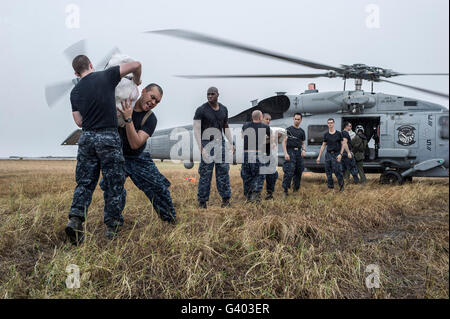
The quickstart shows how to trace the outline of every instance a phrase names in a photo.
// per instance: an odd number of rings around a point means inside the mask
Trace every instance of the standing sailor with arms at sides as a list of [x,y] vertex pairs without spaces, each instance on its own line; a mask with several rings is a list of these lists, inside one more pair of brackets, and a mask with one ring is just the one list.
[[271,137],[270,127],[263,123],[263,115],[261,111],[257,110],[252,112],[252,121],[244,124],[242,128],[242,136],[244,140],[244,161],[241,167],[241,177],[243,181],[244,194],[249,202],[260,202],[260,194],[263,188],[265,177],[262,171],[262,165],[261,156],[265,151],[266,139]]
[[[231,191],[229,173],[229,163],[226,163],[225,158],[226,147],[225,146],[225,140],[222,133],[227,137],[230,147],[234,154],[235,148],[232,142],[232,138],[228,123],[228,111],[226,107],[218,102],[219,93],[217,88],[211,86],[207,91],[207,98],[208,102],[198,107],[195,113],[193,126],[194,130],[194,136],[201,153],[201,162],[198,170],[200,177],[198,187],[198,193],[197,198],[199,203],[199,207],[206,209],[210,194],[211,182],[214,166],[216,170],[216,185],[219,193],[222,198],[222,207],[230,207]],[[215,158],[211,163],[204,160],[210,157]],[[210,152],[205,148],[208,144]],[[213,132],[215,136],[207,134]],[[221,154],[214,154],[217,150]]]
[[282,185],[285,195],[288,196],[288,190],[291,186],[292,178],[293,180],[293,192],[297,192],[300,188],[301,179],[304,168],[304,162],[302,158],[306,156],[305,143],[305,132],[300,126],[302,119],[302,115],[299,113],[295,113],[293,121],[293,125],[286,129],[287,136],[283,139],[282,145],[285,156],[285,161],[283,164],[283,171],[284,173]]
[[336,130],[334,126],[335,122],[333,118],[329,118],[327,121],[329,131],[325,133],[322,145],[320,149],[319,155],[316,160],[316,163],[319,164],[322,154],[326,146],[327,150],[325,156],[325,170],[327,178],[327,184],[329,189],[333,189],[334,187],[333,179],[332,174],[334,173],[338,181],[340,187],[340,191],[344,191],[344,181],[341,162],[343,152],[345,150],[349,153],[348,147],[342,136],[342,133]]

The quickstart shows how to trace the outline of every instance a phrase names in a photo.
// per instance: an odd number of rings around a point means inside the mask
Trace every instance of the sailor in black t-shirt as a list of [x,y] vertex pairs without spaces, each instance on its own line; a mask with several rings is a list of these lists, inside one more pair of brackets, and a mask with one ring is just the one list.
[[241,177],[243,181],[244,194],[249,202],[260,201],[260,194],[263,188],[265,176],[261,171],[262,165],[261,155],[266,151],[266,139],[271,137],[270,127],[262,122],[263,120],[263,115],[261,111],[256,110],[252,112],[252,122],[245,123],[242,128],[242,136],[244,140],[244,161],[241,167]]
[[342,164],[344,176],[344,179],[348,178],[349,174],[351,173],[353,177],[355,183],[357,184],[359,183],[358,170],[352,151],[352,141],[349,133],[352,128],[352,124],[346,120],[344,123],[344,128],[342,132],[343,138],[346,143],[348,147],[348,151],[345,149],[342,158]]
[[124,161],[120,137],[117,130],[117,116],[115,102],[115,89],[122,77],[133,72],[133,81],[138,85],[140,84],[141,66],[140,62],[130,62],[95,73],[89,58],[84,55],[80,55],[74,58],[72,65],[76,76],[81,78],[71,92],[70,99],[72,106],[72,114],[75,122],[83,131],[78,142],[78,149],[76,173],[77,185],[75,189],[68,222],[65,231],[72,243],[77,244],[81,243],[83,239],[83,228],[82,224],[85,220],[92,196],[98,181],[101,169],[105,183],[104,192],[105,203],[104,214],[104,221],[106,225],[106,235],[110,240],[116,235],[119,226],[123,224],[122,208],[120,203],[125,194],[124,185]]
[[347,146],[346,142],[343,140],[342,133],[335,130],[334,125],[334,119],[330,118],[327,122],[329,130],[324,136],[323,142],[320,150],[319,155],[316,161],[318,165],[320,163],[320,159],[326,146],[327,150],[325,156],[325,172],[326,172],[328,188],[332,189],[334,187],[332,175],[334,173],[338,181],[340,187],[340,191],[344,191],[344,182],[341,161],[343,153]]
[[[231,191],[229,175],[229,164],[225,160],[225,154],[226,150],[225,143],[222,132],[226,136],[229,144],[229,148],[235,151],[232,141],[231,133],[228,124],[228,111],[226,107],[218,102],[219,93],[217,88],[211,86],[207,92],[207,96],[208,102],[197,108],[194,117],[194,135],[201,154],[201,162],[198,171],[200,175],[197,199],[201,208],[207,208],[206,202],[209,200],[211,182],[214,166],[216,170],[216,185],[219,193],[222,198],[222,207],[227,207],[230,205]],[[205,162],[210,156],[215,160]]]
[[306,154],[305,147],[305,132],[300,126],[302,119],[302,115],[299,113],[295,113],[293,121],[294,121],[293,126],[291,126],[286,129],[288,135],[283,139],[282,145],[285,156],[285,161],[283,164],[283,171],[284,173],[282,185],[285,195],[288,196],[288,190],[291,186],[292,179],[293,181],[293,191],[296,192],[299,190],[301,181],[302,174],[304,170],[304,163],[303,158]]
[[[148,138],[151,137],[156,128],[157,120],[155,115],[152,111],[160,102],[163,95],[163,91],[161,87],[155,83],[151,83],[143,90],[133,109],[130,101],[126,101],[122,102],[123,109],[117,109],[122,115],[126,123],[125,128],[118,128],[123,142],[123,151],[125,159],[125,172],[127,177],[129,176],[135,185],[145,193],[162,220],[172,223],[176,223],[176,213],[172,201],[169,189],[170,183],[159,171],[148,152],[144,152]],[[122,202],[122,207],[125,207],[125,196]]]

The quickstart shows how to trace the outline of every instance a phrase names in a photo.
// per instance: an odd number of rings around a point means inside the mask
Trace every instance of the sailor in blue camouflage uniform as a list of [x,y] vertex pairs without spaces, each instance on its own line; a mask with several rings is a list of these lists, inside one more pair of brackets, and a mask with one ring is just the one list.
[[76,76],[81,78],[71,92],[72,113],[75,122],[83,131],[79,139],[76,172],[76,179],[77,185],[74,192],[73,199],[69,214],[69,222],[64,230],[72,243],[77,244],[81,243],[84,237],[82,224],[85,220],[99,176],[101,169],[104,180],[104,222],[107,226],[106,231],[107,237],[115,233],[123,221],[121,202],[124,191],[124,160],[121,141],[117,128],[118,124],[115,103],[115,88],[123,76],[133,72],[133,78],[136,84],[140,85],[141,67],[140,62],[131,62],[95,73],[89,58],[83,55],[79,55],[73,60],[72,65]]
[[[119,128],[119,132],[123,142],[123,151],[125,159],[125,175],[130,178],[137,187],[144,192],[152,204],[154,209],[162,220],[175,225],[176,219],[176,214],[169,189],[170,183],[159,171],[153,161],[150,153],[144,152],[148,138],[152,136],[155,130],[157,123],[157,119],[152,110],[158,105],[162,98],[163,94],[162,88],[158,84],[152,83],[144,88],[133,109],[129,101],[122,101],[122,109],[118,108],[122,115],[125,121],[125,128]],[[125,196],[122,197],[122,209],[125,205]]]
[[346,120],[344,123],[344,128],[342,132],[343,139],[346,143],[348,147],[349,153],[345,149],[342,158],[342,163],[344,178],[348,172],[352,175],[355,183],[359,184],[360,180],[358,176],[358,170],[355,159],[353,155],[352,148],[352,141],[349,133],[352,128],[352,124]]
[[252,112],[252,122],[246,122],[242,128],[242,134],[244,141],[244,161],[241,167],[241,177],[243,181],[244,194],[249,202],[260,202],[260,194],[263,188],[265,177],[264,171],[262,169],[268,167],[262,167],[268,158],[262,158],[263,154],[266,150],[266,139],[271,137],[270,127],[262,122],[263,120],[263,115],[261,111],[256,110]]
[[200,176],[199,181],[197,198],[199,203],[199,207],[206,209],[210,194],[211,182],[214,166],[216,177],[216,184],[219,194],[222,198],[222,207],[230,207],[231,191],[229,173],[229,162],[226,156],[227,148],[225,144],[225,139],[222,133],[224,133],[228,141],[229,148],[234,153],[235,149],[228,123],[228,111],[226,107],[218,102],[219,93],[217,88],[211,86],[207,91],[207,98],[208,102],[198,107],[195,113],[193,126],[194,130],[194,135],[201,154],[201,162],[198,171]]
[[[267,164],[267,168],[274,168],[276,172],[265,174],[266,188],[266,195],[265,200],[273,199],[273,194],[275,191],[275,186],[279,176],[278,172],[276,168],[278,162],[276,157],[278,156],[277,151],[278,144],[275,142],[278,137],[278,133],[271,130],[271,135],[274,141],[272,143],[270,137],[267,141],[266,146],[266,155],[271,157],[271,161]],[[268,113],[263,113],[263,120],[264,124],[270,126],[271,119],[271,115]]]
[[324,134],[322,146],[321,146],[318,158],[316,159],[316,163],[319,164],[322,154],[326,146],[327,150],[325,156],[325,171],[327,178],[327,184],[329,189],[334,189],[334,184],[332,174],[334,173],[338,181],[340,191],[344,191],[344,182],[342,166],[341,162],[344,149],[350,154],[347,144],[344,140],[341,132],[336,130],[334,126],[335,122],[333,118],[327,119],[327,123],[329,131]]
[[303,159],[306,155],[305,144],[305,132],[300,126],[302,119],[302,115],[299,113],[294,113],[293,123],[294,124],[286,129],[287,134],[282,143],[283,150],[285,155],[285,161],[283,164],[283,171],[284,173],[282,185],[285,195],[288,196],[288,190],[291,186],[292,179],[293,181],[293,191],[297,192],[300,187],[302,174],[304,170],[304,163]]

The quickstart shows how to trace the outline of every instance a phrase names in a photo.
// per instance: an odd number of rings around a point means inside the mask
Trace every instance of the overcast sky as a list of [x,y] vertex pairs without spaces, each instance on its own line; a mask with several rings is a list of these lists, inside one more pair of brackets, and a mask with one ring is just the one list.
[[[23,1],[0,1],[0,27],[2,74],[0,81],[0,157],[16,156],[72,156],[76,154],[76,146],[60,146],[61,142],[77,128],[72,119],[69,92],[52,108],[47,107],[44,92],[45,85],[74,77],[71,65],[62,52],[72,44],[84,38],[88,43],[87,54],[95,64],[114,46],[143,63],[143,83],[156,82],[164,88],[164,98],[155,110],[158,120],[158,129],[191,123],[196,107],[206,102],[206,89],[213,84],[219,88],[221,102],[228,107],[230,116],[237,114],[250,106],[250,100],[267,98],[277,91],[286,91],[291,94],[303,92],[311,79],[291,79],[189,80],[172,77],[177,74],[293,73],[313,73],[317,70],[271,59],[188,41],[156,35],[143,34],[143,31],[172,28],[181,28],[200,32],[330,65],[361,63],[393,69],[399,72],[449,72],[449,4],[448,0],[417,1],[407,0],[383,1],[379,0],[253,1],[234,0],[220,1],[110,1],[79,1],[21,0]],[[396,81],[448,93],[449,77],[396,77]],[[448,107],[448,100],[386,84],[375,83],[375,91],[431,101]],[[341,79],[315,79],[319,91],[341,90],[343,86]],[[79,8],[79,26],[75,15]],[[368,82],[363,88],[370,90]],[[376,17],[377,9],[379,13],[378,24]]]

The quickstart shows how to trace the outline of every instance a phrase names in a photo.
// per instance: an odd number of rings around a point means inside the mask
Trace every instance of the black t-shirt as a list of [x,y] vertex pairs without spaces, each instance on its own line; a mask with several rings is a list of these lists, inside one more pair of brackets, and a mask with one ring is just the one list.
[[[270,136],[271,131],[269,126],[263,123],[246,122],[242,128],[242,132],[244,135],[244,150],[265,151],[266,138]],[[264,136],[260,135],[264,134]]]
[[305,141],[305,133],[303,129],[302,128],[298,128],[298,129],[293,126],[291,126],[286,129],[287,133],[287,141],[286,145],[288,149],[293,148],[301,148],[302,146],[302,142]]
[[350,151],[352,151],[352,143],[351,138],[349,134],[346,130],[343,130],[342,133],[342,137],[347,139],[347,143]]
[[[141,123],[147,112],[144,111],[140,112],[133,111],[132,116],[132,120],[135,128],[137,132],[141,130],[145,131],[150,137],[154,133],[157,123],[157,118],[153,112],[147,119],[142,128]],[[138,155],[142,153],[146,146],[145,142],[139,149],[133,150],[130,145],[128,140],[125,127],[119,127],[119,133],[122,139],[123,145],[123,155]]]
[[340,131],[335,131],[334,135],[329,133],[330,132],[326,132],[324,135],[324,140],[327,144],[327,151],[330,152],[340,152],[341,148],[341,143],[343,139],[342,134]]
[[116,66],[103,71],[91,73],[82,78],[72,90],[70,98],[73,112],[79,111],[82,117],[82,129],[88,129],[117,128],[117,114],[115,100],[115,89],[121,79],[120,74],[120,66]]
[[224,129],[228,127],[228,112],[227,108],[223,105],[219,103],[219,108],[217,111],[213,110],[209,103],[206,103],[201,106],[197,108],[194,116],[194,120],[201,120],[201,128],[202,140],[206,140],[209,141],[213,139],[213,137],[209,138],[203,138],[203,133],[206,129],[211,128],[216,128],[223,132],[224,132]]

